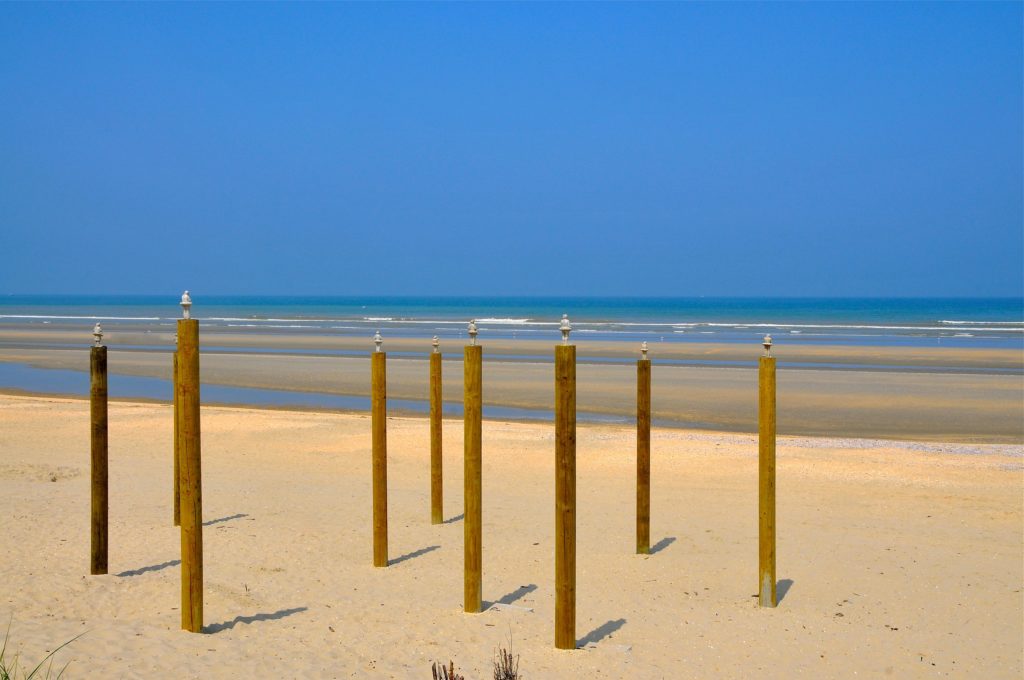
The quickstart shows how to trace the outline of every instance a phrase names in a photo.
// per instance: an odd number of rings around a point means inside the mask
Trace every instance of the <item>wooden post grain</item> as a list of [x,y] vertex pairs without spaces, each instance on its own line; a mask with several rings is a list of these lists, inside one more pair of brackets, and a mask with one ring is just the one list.
[[197,633],[203,630],[203,562],[200,405],[199,324],[196,319],[182,319],[177,321],[178,339],[178,400],[180,412],[179,431],[179,471],[181,558],[181,624],[183,629]]
[[464,550],[464,612],[469,613],[479,613],[482,609],[482,346],[469,344],[464,350]]
[[[776,365],[774,356],[761,356],[759,366],[759,607],[775,607],[777,603],[776,588],[776,398]],[[766,340],[770,347],[770,340]]]
[[637,470],[636,487],[636,554],[649,554],[650,550],[650,455],[651,363],[649,359],[644,358],[637,361],[637,457],[636,464]]
[[180,455],[179,448],[180,414],[178,388],[178,355],[176,349],[172,355],[172,380],[173,388],[172,392],[173,414],[173,490],[172,494],[173,512],[173,526],[180,526]]
[[429,374],[430,408],[430,479],[431,501],[431,524],[443,524],[442,426],[442,356],[436,349],[430,356]]
[[373,563],[375,567],[388,567],[387,482],[386,398],[386,352],[374,351],[371,356],[372,478]]
[[555,419],[556,431],[555,454],[555,645],[557,649],[572,649],[576,648],[575,627],[576,571],[576,542],[575,538],[576,520],[576,348],[572,345],[562,345],[555,348]]
[[107,350],[106,346],[95,346],[91,348],[90,365],[90,373],[91,379],[90,398],[91,448],[91,538],[90,573],[94,575],[107,574],[108,570],[108,403]]

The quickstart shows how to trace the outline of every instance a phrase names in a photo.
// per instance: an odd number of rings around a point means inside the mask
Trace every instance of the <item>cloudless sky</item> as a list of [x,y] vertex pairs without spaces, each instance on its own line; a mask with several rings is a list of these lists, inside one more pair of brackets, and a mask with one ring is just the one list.
[[597,4],[2,4],[0,12],[0,293],[206,293],[502,295],[1024,296],[1022,3]]

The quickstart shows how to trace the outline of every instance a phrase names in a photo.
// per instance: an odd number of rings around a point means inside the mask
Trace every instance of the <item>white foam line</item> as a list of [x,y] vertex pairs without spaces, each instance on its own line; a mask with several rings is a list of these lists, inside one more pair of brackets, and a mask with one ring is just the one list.
[[225,325],[228,327],[255,328],[293,328],[316,329],[320,328],[319,326],[301,325],[288,325],[280,324],[282,325],[264,324],[229,324],[231,323]]
[[285,318],[264,318],[244,317],[240,318],[234,317],[203,317],[204,320],[211,321],[228,321],[241,322],[260,323],[269,322],[284,323],[296,321],[302,321],[312,323],[320,322],[324,323],[340,321],[337,319],[327,319],[299,317]]
[[160,321],[162,317],[129,317],[107,316],[66,316],[44,315],[0,315],[0,318],[22,319],[75,320],[133,320]]
[[725,323],[695,323],[693,324],[674,324],[678,327],[730,328],[735,329],[765,328],[792,329],[840,329],[865,330],[951,331],[1000,332],[1024,332],[1024,328],[965,328],[946,326],[905,326],[871,325],[819,324],[751,323],[747,324]]
[[1024,321],[980,321],[958,320],[941,320],[938,322],[942,324],[961,325],[1024,325]]

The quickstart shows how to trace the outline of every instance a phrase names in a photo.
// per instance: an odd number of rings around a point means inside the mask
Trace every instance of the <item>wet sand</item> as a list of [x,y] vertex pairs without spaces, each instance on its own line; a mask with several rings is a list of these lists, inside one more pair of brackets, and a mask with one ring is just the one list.
[[[1015,350],[777,345],[774,352],[779,358],[779,432],[783,434],[873,437],[926,440],[1018,443],[1024,441],[1024,353]],[[242,387],[360,396],[369,395],[368,340],[340,337],[204,332],[203,382]],[[756,422],[756,359],[761,348],[722,344],[652,343],[653,418],[660,425],[741,432],[753,432]],[[553,402],[552,343],[533,340],[499,340],[484,342],[484,403],[489,406],[549,410]],[[578,406],[581,411],[627,420],[635,415],[635,345],[580,341],[578,346]],[[66,331],[6,331],[0,332],[0,361],[24,363],[39,367],[83,370],[88,364],[86,348],[54,347],[54,343],[74,340]],[[170,379],[171,334],[118,332],[109,334],[111,372]],[[388,339],[388,396],[397,399],[427,399],[427,339]],[[445,401],[461,403],[461,343],[444,343]],[[317,355],[316,351],[345,353],[349,355]],[[44,337],[51,347],[38,346]],[[704,365],[707,361],[732,363]]]
[[567,652],[553,649],[553,433],[550,425],[486,421],[483,432],[484,600],[503,604],[476,615],[462,614],[462,423],[445,420],[445,525],[429,525],[428,432],[425,418],[388,419],[391,567],[371,567],[369,418],[357,415],[204,407],[202,415],[207,635],[180,632],[179,534],[171,524],[171,418],[167,405],[114,403],[110,413],[110,576],[89,577],[88,404],[81,400],[0,397],[0,521],[9,557],[0,562],[0,620],[12,619],[9,648],[33,664],[57,644],[85,633],[58,655],[58,665],[72,661],[66,677],[429,677],[430,661],[452,659],[467,678],[489,678],[494,649],[511,639],[525,678],[618,677],[659,678],[756,677],[1021,677],[1024,628],[1024,459],[1020,446],[914,443],[782,436],[778,446],[779,608],[757,609],[756,442],[751,435],[655,428],[652,439],[652,556],[633,555],[635,435],[630,426],[580,426],[578,437],[578,640],[585,649]]

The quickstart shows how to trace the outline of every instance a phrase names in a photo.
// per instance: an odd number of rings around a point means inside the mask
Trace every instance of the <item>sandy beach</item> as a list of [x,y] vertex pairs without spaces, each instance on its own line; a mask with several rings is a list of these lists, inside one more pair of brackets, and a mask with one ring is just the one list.
[[388,421],[391,566],[371,567],[369,419],[366,415],[202,408],[206,635],[179,631],[179,535],[171,520],[171,409],[163,404],[112,403],[110,414],[110,576],[89,576],[88,403],[82,400],[0,396],[0,521],[10,557],[0,564],[0,619],[12,619],[9,647],[33,665],[57,644],[83,634],[56,657],[70,677],[333,677],[430,678],[430,661],[452,659],[467,678],[489,678],[494,649],[511,641],[524,678],[617,677],[1021,677],[1024,632],[1023,449],[1010,445],[780,437],[778,449],[779,607],[770,611],[755,607],[757,555],[756,442],[751,434],[656,428],[652,436],[652,556],[633,555],[635,433],[629,426],[581,425],[578,436],[578,651],[555,651],[553,644],[553,433],[551,425],[484,421],[484,600],[495,605],[477,615],[462,614],[462,422],[445,420],[445,525],[430,526],[427,419],[395,417]]
[[[668,680],[1024,679],[1024,2],[443,2],[0,3],[0,540],[0,680],[123,679]],[[432,677],[432,665],[452,663],[452,677]],[[494,664],[517,658],[518,675]]]

